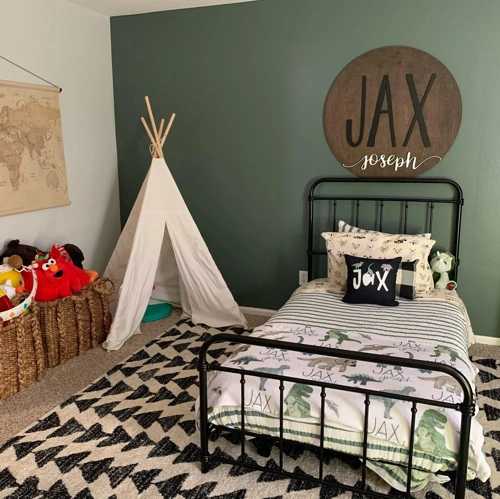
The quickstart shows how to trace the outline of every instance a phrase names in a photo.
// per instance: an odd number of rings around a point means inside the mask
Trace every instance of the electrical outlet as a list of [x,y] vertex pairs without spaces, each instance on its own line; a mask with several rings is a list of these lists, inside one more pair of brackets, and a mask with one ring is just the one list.
[[299,271],[299,285],[303,285],[308,283],[308,272],[306,271]]

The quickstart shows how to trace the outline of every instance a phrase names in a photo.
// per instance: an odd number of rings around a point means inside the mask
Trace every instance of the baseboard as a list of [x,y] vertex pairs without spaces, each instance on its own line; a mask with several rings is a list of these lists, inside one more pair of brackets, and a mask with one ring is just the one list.
[[479,344],[483,344],[495,346],[500,346],[500,338],[496,337],[485,336],[481,336],[475,335],[476,342]]
[[262,316],[269,317],[273,316],[277,311],[275,310],[258,308],[248,307],[240,307],[241,312],[244,314],[254,315],[258,315]]

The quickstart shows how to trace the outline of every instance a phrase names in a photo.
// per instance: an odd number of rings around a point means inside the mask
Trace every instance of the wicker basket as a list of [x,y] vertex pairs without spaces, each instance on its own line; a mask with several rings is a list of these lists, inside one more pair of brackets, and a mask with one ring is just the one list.
[[[23,314],[10,321],[4,328],[0,320],[0,402],[20,391],[24,390],[31,384],[42,379],[45,373],[45,365],[43,344],[38,315],[38,304],[34,301],[28,314]],[[13,298],[14,306],[19,303],[26,297],[21,295]]]
[[[80,355],[104,342],[110,329],[111,319],[109,308],[109,296],[115,292],[116,287],[113,281],[107,278],[101,278],[87,286],[77,295],[49,302],[38,302],[40,324],[45,353],[45,363],[47,367],[54,367],[76,356]],[[108,288],[107,283],[111,283],[111,288]]]

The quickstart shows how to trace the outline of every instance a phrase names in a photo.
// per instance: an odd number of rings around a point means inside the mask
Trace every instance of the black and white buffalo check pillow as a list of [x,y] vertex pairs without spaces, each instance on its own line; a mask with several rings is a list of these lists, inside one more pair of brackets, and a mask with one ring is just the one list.
[[396,296],[412,300],[414,299],[416,294],[415,279],[416,274],[417,270],[417,264],[419,260],[416,260],[411,262],[402,262],[399,267],[396,278]]

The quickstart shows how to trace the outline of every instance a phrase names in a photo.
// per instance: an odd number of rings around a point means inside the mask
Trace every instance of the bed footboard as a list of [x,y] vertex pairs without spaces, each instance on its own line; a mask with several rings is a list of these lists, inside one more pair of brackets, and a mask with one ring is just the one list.
[[[465,499],[471,421],[475,413],[475,405],[471,385],[462,373],[453,367],[441,363],[343,350],[304,344],[300,344],[226,333],[221,333],[212,336],[204,342],[199,353],[198,366],[200,385],[199,423],[201,442],[201,472],[206,473],[209,469],[209,462],[216,461],[293,478],[310,481],[319,485],[332,486],[342,490],[355,492],[378,498],[388,498],[388,495],[367,490],[366,483],[368,436],[368,419],[371,396],[385,396],[389,398],[406,401],[412,404],[409,448],[408,455],[408,478],[406,488],[406,496],[411,498],[411,480],[413,465],[414,440],[417,409],[418,404],[452,409],[461,412],[460,439],[456,477],[455,499]],[[444,373],[454,378],[460,385],[463,391],[462,403],[454,404],[405,395],[387,393],[382,390],[373,390],[358,386],[348,386],[319,381],[308,380],[307,384],[321,387],[321,400],[319,450],[319,469],[318,478],[310,478],[288,472],[283,469],[283,404],[284,382],[306,383],[299,378],[252,371],[230,367],[209,365],[206,358],[208,349],[215,343],[225,342],[279,349],[378,364],[382,363],[420,369],[427,369]],[[325,388],[336,390],[364,394],[365,404],[361,477],[361,488],[325,481],[323,457],[324,451],[325,413]],[[264,377],[280,381],[280,435],[277,439],[279,444],[279,470],[274,470],[245,462],[245,436],[257,436],[254,432],[245,429],[245,376]],[[241,390],[241,424],[239,429],[233,430],[241,435],[241,455],[238,460],[216,457],[210,454],[208,447],[210,433],[207,402],[208,398],[207,383],[208,371],[221,371],[240,375]]]

